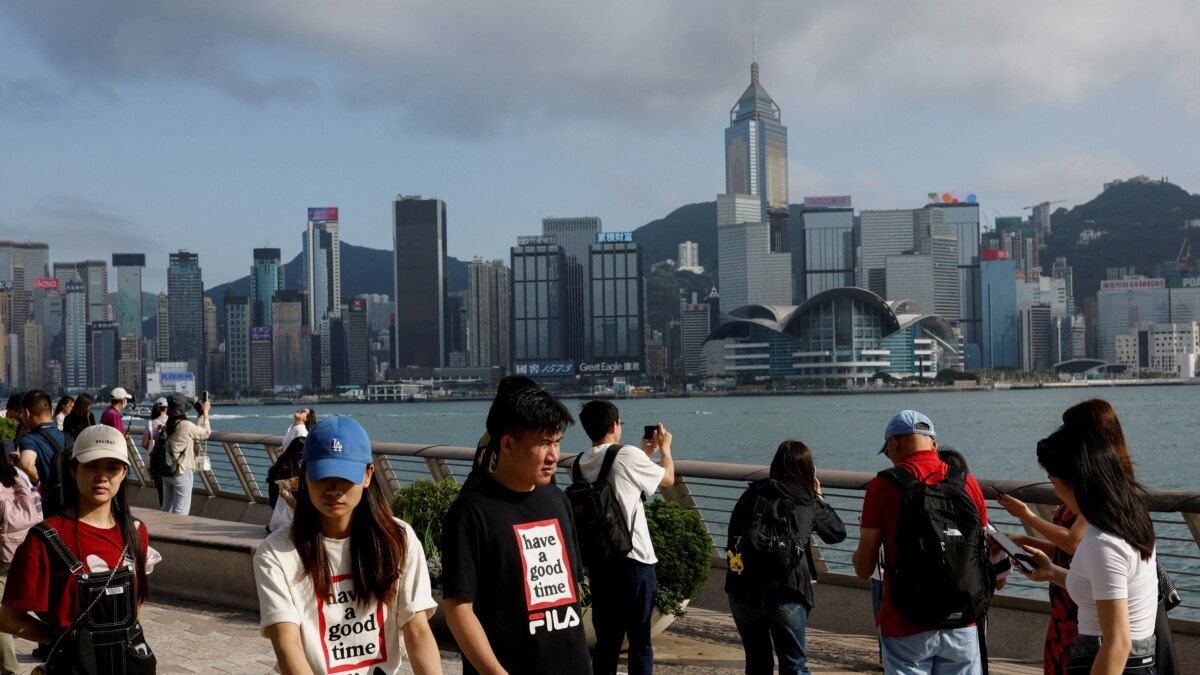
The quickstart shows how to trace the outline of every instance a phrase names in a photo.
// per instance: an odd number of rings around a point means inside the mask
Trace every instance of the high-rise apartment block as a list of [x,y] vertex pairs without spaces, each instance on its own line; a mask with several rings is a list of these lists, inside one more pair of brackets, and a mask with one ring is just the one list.
[[448,288],[446,260],[446,206],[442,199],[400,195],[393,201],[393,229],[396,315],[394,367],[440,367],[446,362],[447,351],[445,303]]
[[64,374],[64,384],[69,392],[79,392],[88,388],[88,310],[85,284],[76,278],[65,283],[64,337],[65,343]]
[[511,357],[511,316],[509,303],[511,286],[511,269],[501,260],[486,261],[477,256],[468,269],[468,288],[467,303],[468,325],[468,353],[470,366],[497,366],[508,367]]
[[[225,351],[225,380],[228,387],[235,390],[245,389],[251,386],[250,353],[250,300],[245,296],[227,293],[224,298],[224,317],[223,324]],[[270,359],[269,353],[266,358],[269,367]]]
[[684,241],[678,245],[678,271],[689,272],[696,274],[702,274],[704,270],[700,263],[699,250],[699,243],[690,241]]

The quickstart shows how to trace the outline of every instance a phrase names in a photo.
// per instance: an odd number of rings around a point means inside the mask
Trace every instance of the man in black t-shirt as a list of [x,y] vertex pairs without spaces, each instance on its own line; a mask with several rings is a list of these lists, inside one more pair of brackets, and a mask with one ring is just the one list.
[[499,440],[499,459],[493,473],[462,494],[449,510],[443,528],[443,579],[447,621],[465,657],[463,667],[465,675],[502,669],[513,675],[550,672],[585,673],[591,670],[577,587],[582,571],[569,503],[563,493],[551,485],[556,471],[563,431],[574,421],[563,404],[539,388],[526,388],[512,393]]

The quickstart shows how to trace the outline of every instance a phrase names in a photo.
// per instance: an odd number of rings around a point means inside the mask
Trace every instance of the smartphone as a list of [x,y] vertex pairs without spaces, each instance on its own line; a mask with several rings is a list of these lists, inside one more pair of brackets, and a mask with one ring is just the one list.
[[998,498],[1004,497],[1008,493],[1006,493],[1002,491],[997,487],[993,485],[992,488]]
[[995,530],[988,534],[996,544],[1018,565],[1028,573],[1032,573],[1036,568],[1034,564],[1032,555],[1019,546],[1002,532]]
[[203,402],[207,402],[210,400],[210,396],[209,391],[205,390],[202,394],[200,401]]
[[658,428],[657,424],[653,425],[648,425],[644,426],[644,431],[643,438],[647,440],[653,440],[655,434]]

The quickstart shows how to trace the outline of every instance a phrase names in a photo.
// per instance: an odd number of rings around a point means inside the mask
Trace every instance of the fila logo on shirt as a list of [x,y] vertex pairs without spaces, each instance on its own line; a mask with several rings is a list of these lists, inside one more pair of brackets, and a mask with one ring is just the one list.
[[573,606],[566,606],[559,611],[553,608],[546,611],[530,615],[529,629],[530,635],[535,635],[539,628],[544,628],[548,632],[578,626],[581,621]]

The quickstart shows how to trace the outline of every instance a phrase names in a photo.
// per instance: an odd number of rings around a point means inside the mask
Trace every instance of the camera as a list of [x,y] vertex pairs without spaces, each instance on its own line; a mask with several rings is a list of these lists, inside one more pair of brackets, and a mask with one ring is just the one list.
[[194,404],[194,408],[198,414],[203,414],[204,412],[202,403],[207,403],[210,399],[208,390],[202,392],[201,396],[196,400]]
[[648,425],[644,426],[644,431],[643,438],[647,440],[653,440],[656,432],[658,428],[657,424],[653,425]]

